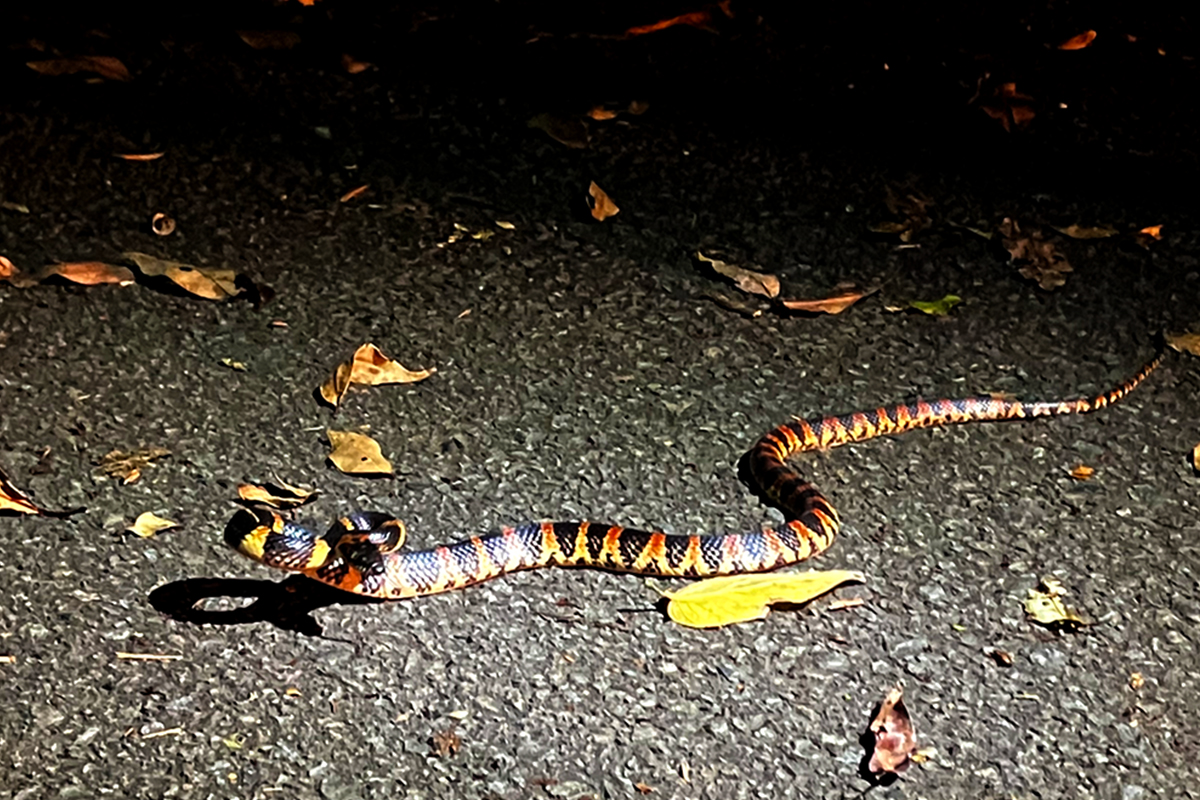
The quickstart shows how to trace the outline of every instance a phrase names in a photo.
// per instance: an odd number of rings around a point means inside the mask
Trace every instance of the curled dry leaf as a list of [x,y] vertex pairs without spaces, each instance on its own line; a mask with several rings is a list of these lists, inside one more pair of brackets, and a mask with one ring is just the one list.
[[179,262],[162,259],[139,252],[125,252],[124,257],[134,262],[143,275],[150,277],[164,277],[188,293],[206,299],[221,301],[241,294],[244,289],[239,283],[240,276],[233,270],[221,269],[200,268]]
[[849,291],[816,300],[781,300],[780,304],[785,308],[791,311],[814,313],[838,314],[865,297],[875,293],[876,289],[864,291]]
[[1070,476],[1075,479],[1081,481],[1089,480],[1095,474],[1095,469],[1089,466],[1080,463],[1070,470]]
[[453,726],[444,730],[434,732],[430,739],[431,749],[434,754],[440,757],[447,757],[455,755],[462,748],[462,742],[461,738],[454,730]]
[[1200,333],[1168,333],[1165,336],[1166,344],[1178,352],[1185,352],[1194,355],[1200,356]]
[[383,457],[380,446],[376,441],[360,433],[328,430],[327,436],[333,449],[327,458],[341,472],[349,474],[372,475],[390,475],[394,473],[393,467],[387,459]]
[[349,74],[358,74],[365,71],[373,65],[368,62],[359,61],[348,54],[343,54],[341,61],[343,69]]
[[1076,239],[1085,239],[1106,238],[1117,235],[1118,231],[1114,228],[1103,226],[1082,226],[1075,224],[1062,228],[1053,228],[1063,234]]
[[2,469],[0,472],[0,515],[34,515],[55,518],[63,518],[84,511],[83,507],[74,509],[61,511],[54,511],[42,508],[35,503],[23,492],[14,485]]
[[83,56],[70,58],[62,58],[27,62],[28,67],[42,74],[55,76],[83,72],[91,72],[112,80],[129,81],[132,77],[125,65],[118,58],[105,56]]
[[339,202],[345,203],[365,193],[369,187],[369,184],[363,184],[347,192],[339,198]]
[[1072,631],[1076,631],[1091,624],[1073,609],[1069,608],[1062,599],[1067,593],[1060,581],[1050,577],[1044,577],[1036,589],[1029,589],[1027,598],[1022,605],[1030,619],[1044,626]]
[[24,214],[31,214],[30,210],[27,205],[10,201],[0,201],[0,208],[11,211]]
[[[637,26],[629,28],[625,31],[625,36],[632,36],[643,35],[660,31],[678,25],[686,25],[705,30],[712,31],[712,16],[710,10],[701,10],[686,13],[643,26]],[[731,17],[732,13],[729,9],[729,0],[725,0],[717,5],[726,15]]]
[[592,180],[589,187],[591,214],[597,221],[602,221],[617,214],[620,210],[604,191]]
[[569,147],[580,149],[587,148],[589,143],[589,134],[588,127],[585,121],[577,117],[566,117],[548,113],[542,113],[532,118],[527,123],[528,127],[542,130],[553,139]]
[[351,384],[374,385],[415,383],[426,379],[436,372],[436,368],[415,371],[409,370],[399,363],[388,358],[373,343],[365,343],[357,349],[351,359],[339,365],[331,376],[321,385],[319,392],[322,399],[331,406],[337,407]]
[[797,573],[755,574],[716,577],[693,583],[676,592],[664,594],[668,599],[667,614],[677,624],[695,628],[717,627],[766,618],[771,605],[784,603],[796,605],[806,603],[848,582],[865,583],[865,576],[859,572],[834,570]]
[[236,33],[245,43],[255,49],[273,49],[277,50],[290,49],[299,44],[301,40],[300,34],[292,31],[272,30],[240,30]]
[[917,743],[914,727],[903,700],[903,688],[898,685],[890,690],[882,702],[878,713],[870,725],[870,730],[875,736],[874,750],[867,768],[874,774],[887,773],[899,773],[905,771],[911,762]]
[[176,223],[174,219],[162,212],[158,212],[151,218],[151,228],[156,235],[163,236],[167,236],[174,232],[176,228]]
[[780,291],[780,282],[776,276],[756,272],[706,256],[702,252],[696,251],[696,258],[701,262],[706,264],[716,273],[731,280],[743,291],[753,294],[761,295],[772,299],[777,297]]
[[151,152],[153,153],[131,154],[123,154],[119,153],[114,155],[118,158],[129,161],[144,162],[156,160],[164,156],[165,152]]
[[142,538],[149,538],[161,531],[180,526],[177,522],[156,515],[150,512],[144,512],[129,526],[124,529]]
[[995,89],[993,98],[980,107],[989,116],[1000,121],[1005,130],[1010,132],[1015,128],[1021,128],[1028,124],[1035,116],[1031,97],[1016,90],[1014,81],[1001,84]]
[[258,503],[281,509],[297,508],[312,500],[318,493],[315,489],[293,485],[277,480],[261,484],[239,484],[237,490],[239,498],[250,503]]
[[1097,35],[1096,31],[1092,30],[1088,30],[1070,38],[1058,45],[1058,49],[1067,51],[1080,50],[1089,46],[1095,39]]
[[1019,270],[1021,275],[1032,280],[1036,280],[1042,289],[1051,290],[1065,284],[1065,275],[1073,270],[1066,257],[1057,251],[1052,243],[1044,240],[1041,232],[1037,230],[1026,233],[1022,232],[1018,223],[1010,218],[1005,218],[999,229],[1003,239],[1003,245],[1010,254],[1010,261],[1025,263]]
[[50,265],[44,268],[39,275],[39,281],[56,276],[81,285],[115,284],[125,286],[135,283],[135,276],[128,268],[121,266],[92,261],[93,262],[73,262]]
[[116,450],[111,451],[100,459],[94,471],[95,475],[120,478],[124,484],[130,484],[138,480],[141,475],[141,470],[153,462],[171,455],[169,449],[150,447],[127,452]]

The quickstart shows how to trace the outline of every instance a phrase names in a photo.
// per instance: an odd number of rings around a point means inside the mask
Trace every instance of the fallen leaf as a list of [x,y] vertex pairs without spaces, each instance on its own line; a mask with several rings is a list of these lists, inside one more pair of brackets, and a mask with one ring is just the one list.
[[1083,49],[1089,46],[1093,42],[1097,35],[1096,31],[1092,30],[1088,30],[1069,39],[1058,45],[1058,49],[1070,51]]
[[434,754],[440,757],[447,757],[455,754],[462,748],[462,740],[454,731],[452,727],[443,731],[434,732],[431,738],[431,747]]
[[495,224],[499,227],[506,230],[515,230],[516,226],[515,224],[509,221],[501,220],[496,220]]
[[713,30],[710,24],[712,20],[711,14],[707,9],[683,14],[647,25],[628,28],[625,32],[625,36],[634,36],[643,35],[659,31],[678,25],[686,25],[709,31]]
[[952,308],[962,302],[961,297],[954,295],[947,295],[940,299],[933,301],[910,301],[908,306],[931,316],[943,316],[948,315]]
[[261,484],[239,484],[237,491],[239,498],[251,503],[259,503],[280,509],[296,508],[302,506],[311,500],[319,493],[314,489],[289,484],[278,480]]
[[1006,82],[995,88],[992,98],[980,108],[989,116],[1000,121],[1005,131],[1023,127],[1034,118],[1035,112],[1031,104],[1033,98],[1017,91],[1013,82]]
[[703,263],[707,264],[715,273],[730,279],[743,291],[772,298],[777,297],[780,291],[779,279],[775,276],[752,271],[717,259],[706,256],[701,252],[697,251],[696,258]]
[[1091,227],[1074,224],[1064,228],[1053,228],[1059,232],[1076,239],[1084,239],[1107,238],[1115,235],[1119,232],[1113,228],[1102,226],[1093,226]]
[[135,263],[142,274],[148,277],[164,277],[185,291],[201,298],[220,301],[239,295],[245,290],[239,283],[239,276],[234,270],[222,269],[200,268],[179,262],[162,259],[139,252],[125,252],[124,256]]
[[236,33],[245,43],[255,49],[273,49],[277,50],[290,49],[299,44],[301,39],[298,33],[292,31],[270,30],[240,30]]
[[1194,355],[1200,356],[1200,333],[1180,333],[1176,334],[1168,333],[1165,336],[1166,344],[1178,352],[1185,352]]
[[380,474],[391,475],[394,471],[389,461],[383,457],[380,446],[376,441],[360,433],[328,430],[326,435],[333,449],[326,458],[341,472],[349,474]]
[[1145,682],[1144,676],[1139,672],[1134,672],[1130,674],[1129,683],[1130,688],[1135,691],[1139,690],[1144,686]]
[[114,154],[115,157],[130,161],[144,162],[156,160],[164,156],[165,152],[151,152],[153,153],[133,154]]
[[132,77],[127,69],[118,58],[106,56],[80,56],[82,57],[62,58],[27,62],[28,67],[42,74],[55,76],[83,72],[93,72],[111,80],[130,81]]
[[664,594],[668,599],[667,614],[677,624],[695,628],[716,627],[766,618],[770,606],[778,603],[803,604],[848,582],[865,582],[865,576],[859,572],[834,570],[797,573],[753,574],[715,577],[693,583],[676,592]]
[[1053,578],[1044,577],[1037,588],[1028,590],[1028,596],[1023,605],[1026,612],[1032,620],[1047,627],[1060,628],[1074,631],[1091,624],[1074,610],[1065,605],[1062,598],[1068,593],[1059,581]]
[[868,765],[868,770],[874,774],[884,773],[899,773],[905,771],[909,765],[917,744],[915,730],[903,700],[903,688],[898,685],[890,690],[880,705],[879,711],[870,725],[870,731],[875,737],[874,750]]
[[9,201],[0,202],[0,208],[20,213],[27,214],[31,213],[29,208],[26,205]]
[[363,184],[347,192],[339,198],[339,202],[344,203],[361,195],[366,192],[369,187],[369,184]]
[[835,315],[840,313],[863,298],[878,290],[869,290],[867,291],[851,291],[816,300],[780,300],[781,305],[791,311],[796,311],[812,313],[824,313]]
[[409,370],[399,363],[388,358],[372,343],[366,343],[357,349],[351,359],[339,365],[331,376],[321,385],[319,392],[322,399],[331,406],[337,407],[351,384],[374,385],[415,383],[425,379],[436,373],[436,368],[414,371]]
[[7,280],[20,272],[11,261],[6,257],[0,255],[0,280]]
[[553,139],[569,147],[580,149],[588,147],[589,137],[588,127],[585,121],[577,117],[565,117],[543,112],[530,119],[527,124],[528,127],[542,130]]
[[342,65],[344,70],[349,74],[358,74],[365,71],[373,65],[368,62],[359,61],[348,54],[342,54]]
[[149,538],[161,531],[177,527],[178,523],[168,519],[160,517],[150,512],[144,512],[138,516],[134,522],[124,530],[134,533],[141,538]]
[[988,653],[999,666],[1008,667],[1012,666],[1014,662],[1012,654],[1004,650],[998,649],[991,649]]
[[618,117],[618,112],[601,106],[595,106],[587,112],[587,116],[592,119],[599,121],[605,121]]
[[23,492],[14,485],[3,470],[0,470],[0,514],[38,515],[53,518],[63,518],[84,511],[84,507],[63,511],[53,511],[42,508],[36,504]]
[[1192,463],[1194,471],[1198,474],[1200,474],[1200,443],[1198,443],[1193,447],[1192,458]]
[[639,794],[648,795],[655,792],[655,789],[651,786],[642,782],[635,782],[633,785],[635,789]]
[[617,214],[620,210],[604,191],[592,180],[589,187],[591,214],[597,221],[602,221]]
[[1065,274],[1074,270],[1064,256],[1056,250],[1053,244],[1044,240],[1041,232],[1037,230],[1023,234],[1018,223],[1010,218],[1005,218],[999,229],[1003,239],[1003,245],[1010,254],[1010,262],[1025,262],[1019,271],[1022,276],[1037,281],[1042,289],[1051,290],[1065,284]]
[[1083,464],[1080,464],[1071,469],[1070,473],[1071,477],[1077,480],[1084,481],[1088,480],[1093,476],[1095,472],[1094,468]]
[[635,116],[639,116],[645,113],[649,108],[649,101],[642,101],[636,100],[629,103],[627,109],[628,113]]
[[95,474],[108,477],[121,478],[124,484],[131,484],[140,478],[141,470],[153,462],[171,455],[168,449],[150,447],[127,452],[116,450],[111,451],[100,459],[94,471]]
[[1161,225],[1156,225],[1154,226],[1148,226],[1140,230],[1139,233],[1150,237],[1159,241],[1162,238]]
[[99,262],[73,262],[49,265],[38,273],[37,280],[42,281],[56,276],[77,284],[90,286],[105,284],[130,285],[136,282],[133,272],[126,267]]
[[176,228],[176,221],[165,213],[159,212],[154,214],[151,220],[151,228],[154,233],[160,236],[167,236],[174,232]]
[[919,232],[930,227],[932,223],[927,211],[928,207],[934,204],[934,200],[915,193],[908,193],[901,197],[897,196],[890,185],[886,189],[885,203],[892,214],[902,219],[898,221],[889,221],[868,226],[873,233],[898,234],[901,241],[907,243]]

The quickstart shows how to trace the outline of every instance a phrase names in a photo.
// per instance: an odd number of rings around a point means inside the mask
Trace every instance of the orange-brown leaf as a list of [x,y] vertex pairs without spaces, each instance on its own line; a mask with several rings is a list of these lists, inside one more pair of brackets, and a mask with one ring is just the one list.
[[854,291],[846,292],[821,299],[811,300],[783,300],[779,302],[788,310],[812,313],[825,313],[833,315],[840,313],[863,298],[873,293],[873,291]]
[[1080,481],[1085,481],[1090,479],[1095,473],[1095,469],[1089,466],[1083,464],[1079,464],[1072,468],[1070,472],[1071,477]]
[[1200,333],[1169,333],[1164,336],[1167,345],[1178,352],[1185,352],[1194,355],[1200,356]]
[[365,71],[373,65],[368,62],[359,61],[348,54],[342,54],[342,65],[344,70],[349,74],[358,74]]
[[409,370],[399,363],[388,358],[373,343],[366,343],[357,349],[351,359],[339,365],[334,372],[321,386],[319,391],[323,400],[331,406],[338,406],[351,384],[370,385],[379,385],[397,383],[414,383],[425,379],[436,373],[436,368],[415,371]]
[[156,160],[164,156],[165,152],[154,152],[150,153],[132,154],[134,153],[124,154],[119,153],[114,155],[118,158],[129,161],[146,162]]
[[683,24],[704,29],[708,28],[711,21],[711,14],[707,11],[703,10],[683,14],[647,25],[631,27],[625,31],[627,36],[636,36],[656,32],[677,25]]
[[352,199],[358,197],[367,191],[369,184],[364,184],[347,192],[340,197],[340,202],[345,203]]
[[1088,30],[1065,41],[1057,47],[1061,50],[1080,50],[1086,48],[1093,42],[1097,35],[1096,31],[1092,30]]
[[26,62],[28,67],[42,74],[55,76],[83,72],[93,72],[111,80],[130,81],[132,77],[127,69],[118,58],[106,56],[79,56],[81,57],[63,58]]
[[121,286],[132,285],[135,281],[135,277],[131,270],[126,267],[94,261],[72,262],[49,265],[43,269],[39,277],[43,280],[50,277],[57,276],[77,284],[90,286],[104,284],[117,284]]
[[328,430],[327,435],[333,451],[326,457],[340,471],[347,474],[390,475],[394,473],[392,465],[383,455],[379,444],[371,438],[361,433]]
[[914,727],[903,700],[903,688],[898,685],[891,689],[880,705],[879,711],[869,728],[875,737],[875,746],[868,767],[872,773],[898,773],[906,770],[917,747],[917,741]]
[[602,221],[617,214],[620,210],[604,191],[592,180],[589,187],[589,194],[592,199],[590,203],[592,216],[598,221]]
[[282,509],[299,507],[310,501],[319,493],[315,490],[306,487],[296,486],[278,480],[260,484],[238,484],[237,491],[239,498],[251,503],[260,503]]

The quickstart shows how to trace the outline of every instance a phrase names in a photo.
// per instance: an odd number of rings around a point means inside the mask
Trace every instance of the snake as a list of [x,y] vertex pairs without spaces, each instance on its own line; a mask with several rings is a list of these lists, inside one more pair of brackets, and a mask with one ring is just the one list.
[[1138,387],[1163,361],[1162,349],[1132,377],[1109,390],[1090,397],[1061,401],[1025,402],[992,395],[903,403],[848,414],[793,419],[763,434],[746,454],[748,473],[765,498],[784,513],[785,523],[777,528],[739,533],[678,535],[595,522],[529,522],[424,550],[404,551],[407,529],[403,522],[380,512],[355,512],[339,518],[324,535],[296,523],[272,507],[247,507],[238,511],[223,531],[225,542],[240,553],[267,566],[298,573],[332,587],[366,597],[399,600],[457,590],[521,570],[550,566],[583,567],[651,576],[696,578],[768,571],[803,561],[828,550],[841,528],[840,516],[829,500],[788,463],[795,455],[920,429],[981,421],[1019,420],[1096,411],[1117,402]]

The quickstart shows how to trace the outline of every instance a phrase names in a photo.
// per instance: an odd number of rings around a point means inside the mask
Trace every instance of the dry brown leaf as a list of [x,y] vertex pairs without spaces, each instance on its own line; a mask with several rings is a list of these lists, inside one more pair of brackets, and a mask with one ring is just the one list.
[[344,203],[361,195],[366,192],[369,187],[369,184],[364,184],[347,192],[339,198],[339,202]]
[[1069,39],[1058,45],[1058,49],[1070,51],[1083,49],[1089,46],[1093,42],[1097,35],[1096,31],[1092,30],[1088,30]]
[[358,74],[365,71],[373,65],[368,62],[359,61],[348,54],[342,54],[342,65],[344,70],[349,74]]
[[902,242],[909,243],[916,234],[932,225],[927,209],[934,204],[934,200],[912,192],[899,198],[889,185],[886,189],[885,202],[890,212],[895,216],[900,217],[901,221],[889,221],[869,226],[869,230],[876,233],[897,234]]
[[179,523],[158,516],[150,512],[144,512],[129,526],[124,529],[142,538],[149,538],[161,531],[177,527]]
[[370,385],[380,385],[398,383],[414,383],[425,379],[436,373],[436,368],[414,371],[409,370],[399,363],[388,358],[372,343],[367,343],[360,346],[349,360],[339,365],[331,376],[320,387],[320,395],[325,402],[337,408],[351,384]]
[[164,156],[165,152],[152,152],[154,153],[134,154],[113,154],[118,158],[130,161],[144,162],[156,160]]
[[998,666],[1009,667],[1013,665],[1014,661],[1012,654],[1004,650],[994,648],[989,650],[987,654],[995,661]]
[[130,285],[136,282],[134,274],[127,267],[92,261],[90,262],[73,262],[49,265],[39,273],[38,278],[42,280],[56,276],[80,285],[116,284],[122,286]]
[[891,689],[880,705],[879,711],[869,727],[875,738],[874,750],[867,768],[874,774],[886,773],[899,773],[905,771],[909,765],[917,745],[915,730],[903,700],[903,688],[899,685]]
[[1200,443],[1197,443],[1194,447],[1192,453],[1192,463],[1194,471],[1198,474],[1200,474]]
[[569,147],[580,149],[588,147],[589,141],[588,127],[585,121],[577,117],[566,117],[548,113],[544,113],[535,116],[528,121],[528,127],[542,130],[553,139]]
[[1148,226],[1140,230],[1139,233],[1157,240],[1161,240],[1162,236],[1161,230],[1162,226],[1160,225],[1156,225],[1152,226]]
[[592,107],[587,113],[587,116],[594,120],[601,121],[614,119],[618,116],[618,112],[607,108],[601,105]]
[[1019,269],[1021,275],[1032,280],[1036,280],[1041,288],[1051,290],[1065,284],[1065,275],[1073,270],[1066,257],[1057,251],[1052,243],[1044,240],[1041,232],[1036,229],[1027,233],[1022,232],[1018,223],[1010,218],[1006,218],[998,229],[1003,238],[1003,245],[1010,254],[1010,260],[1014,262],[1020,261],[1026,264]]
[[264,504],[279,509],[297,508],[312,500],[319,493],[314,489],[289,484],[278,480],[261,484],[239,484],[237,491],[239,498],[247,502]]
[[597,221],[602,221],[617,214],[620,210],[604,191],[592,180],[589,187],[589,191],[591,210],[591,214]]
[[176,223],[174,219],[162,212],[159,212],[154,214],[151,220],[151,228],[154,233],[160,236],[168,236],[176,230]]
[[1034,118],[1035,112],[1032,106],[1032,97],[1017,91],[1013,82],[1002,84],[995,89],[992,97],[988,102],[981,106],[982,110],[991,117],[1000,121],[1006,132],[1023,127]]
[[1194,355],[1200,356],[1200,333],[1169,333],[1164,336],[1167,345],[1178,352],[1185,352]]
[[443,757],[453,756],[462,748],[462,741],[460,736],[454,731],[453,726],[445,730],[434,732],[430,740],[432,751],[436,756]]
[[30,210],[28,206],[24,204],[11,201],[0,201],[0,208],[24,214],[31,214]]
[[383,457],[380,446],[376,441],[361,433],[327,430],[327,437],[333,449],[327,457],[334,466],[343,473],[352,474],[391,475],[394,471],[389,461]]
[[140,478],[142,469],[155,461],[171,455],[169,449],[150,447],[127,452],[116,450],[111,451],[100,459],[94,472],[98,475],[122,479],[123,484],[131,484]]
[[[712,18],[710,11],[705,10],[686,13],[650,24],[628,28],[625,32],[625,36],[634,36],[647,34],[659,31],[678,25],[686,25],[709,31],[714,30],[711,26]],[[731,17],[727,2],[721,4],[722,10]]]
[[80,72],[93,72],[111,80],[130,81],[132,76],[121,61],[115,57],[101,56],[80,56],[82,57],[62,58],[27,62],[28,67],[42,74],[49,75],[59,75],[72,74]]
[[850,291],[816,300],[780,300],[781,305],[791,311],[814,313],[824,313],[835,315],[840,313],[863,298],[878,290],[873,289],[865,291]]
[[1071,477],[1077,480],[1084,481],[1088,480],[1093,476],[1095,472],[1094,468],[1083,464],[1080,464],[1071,469],[1070,473]]
[[299,44],[301,39],[298,33],[292,31],[272,30],[240,30],[236,33],[245,43],[255,49],[273,49],[277,50],[290,49]]
[[35,503],[23,492],[14,485],[3,470],[0,470],[0,514],[6,515],[11,514],[36,515],[54,518],[63,518],[81,512],[83,508],[61,511],[53,511],[42,508]]
[[1083,239],[1106,238],[1117,235],[1118,231],[1116,229],[1104,226],[1082,226],[1075,224],[1062,228],[1053,228],[1063,234],[1076,239]]
[[635,790],[640,794],[644,795],[648,795],[657,791],[651,786],[642,782],[635,782],[633,785]]
[[135,263],[143,275],[150,277],[164,277],[189,293],[205,299],[221,301],[241,294],[244,290],[238,283],[238,275],[234,270],[222,269],[200,268],[179,262],[162,259],[139,252],[125,252],[124,256]]
[[744,292],[765,296],[772,299],[778,296],[780,289],[779,279],[775,276],[756,272],[706,256],[702,252],[696,251],[696,258],[703,263],[707,264],[715,273],[730,279]]
[[645,113],[649,108],[649,102],[642,100],[634,100],[629,103],[627,109],[628,113],[635,116],[639,116]]

